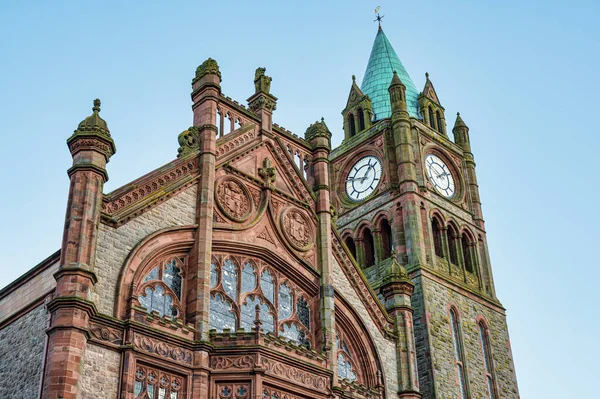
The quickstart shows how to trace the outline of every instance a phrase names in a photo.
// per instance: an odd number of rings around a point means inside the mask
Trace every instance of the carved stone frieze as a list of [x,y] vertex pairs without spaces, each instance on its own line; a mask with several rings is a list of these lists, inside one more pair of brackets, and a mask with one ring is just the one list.
[[193,355],[191,351],[170,345],[164,342],[142,335],[135,333],[133,341],[134,347],[139,350],[177,361],[183,363],[191,365],[193,360]]
[[284,364],[266,357],[261,357],[260,365],[266,369],[268,373],[298,384],[321,391],[326,391],[329,384],[329,380],[327,377],[315,375],[316,374],[310,372],[301,370],[295,367]]
[[229,177],[223,177],[217,181],[215,193],[217,205],[224,215],[230,219],[237,222],[244,222],[250,215],[252,207],[252,202],[249,190],[246,186],[236,179]]
[[294,248],[300,251],[306,251],[312,247],[314,243],[314,233],[309,219],[303,212],[296,208],[288,208],[282,213],[281,220],[281,228],[285,236]]
[[118,329],[110,328],[100,324],[92,322],[90,325],[89,330],[92,336],[96,339],[109,342],[118,345],[122,344],[123,340],[123,332]]
[[84,149],[86,148],[98,150],[106,154],[112,155],[112,149],[110,145],[106,141],[96,138],[80,138],[69,143],[69,148],[72,154],[83,148]]
[[216,151],[217,156],[221,156],[247,143],[255,138],[255,133],[254,129],[238,136],[220,145],[219,146]]
[[255,357],[247,355],[243,355],[241,356],[233,357],[221,356],[216,356],[211,359],[211,368],[221,370],[232,368],[245,369],[252,368],[256,365],[256,361]]

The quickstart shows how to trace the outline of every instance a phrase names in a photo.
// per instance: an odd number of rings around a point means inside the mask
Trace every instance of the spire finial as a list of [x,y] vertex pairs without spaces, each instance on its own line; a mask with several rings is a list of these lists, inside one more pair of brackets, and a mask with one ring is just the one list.
[[92,111],[96,113],[100,111],[100,107],[101,103],[100,99],[96,98],[93,102],[93,106]]
[[426,79],[429,79],[429,73],[427,72],[425,73]]
[[381,22],[384,17],[384,16],[379,14],[380,8],[382,7],[378,6],[375,10],[376,18],[374,21],[374,22],[378,22],[379,28],[381,28]]
[[356,80],[356,76],[354,75],[352,75],[352,80],[354,84]]
[[460,112],[457,112],[457,116],[460,116]]

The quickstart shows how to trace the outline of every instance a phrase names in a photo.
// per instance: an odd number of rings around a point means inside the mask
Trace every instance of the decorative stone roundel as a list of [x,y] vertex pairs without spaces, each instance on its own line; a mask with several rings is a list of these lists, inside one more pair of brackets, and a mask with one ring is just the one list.
[[306,251],[312,247],[314,243],[314,234],[308,217],[301,211],[295,208],[288,208],[282,213],[281,220],[281,228],[286,238],[294,248],[300,251]]
[[216,199],[217,205],[224,215],[230,219],[237,222],[244,222],[250,216],[252,203],[250,193],[246,187],[236,179],[229,177],[225,177],[217,180]]

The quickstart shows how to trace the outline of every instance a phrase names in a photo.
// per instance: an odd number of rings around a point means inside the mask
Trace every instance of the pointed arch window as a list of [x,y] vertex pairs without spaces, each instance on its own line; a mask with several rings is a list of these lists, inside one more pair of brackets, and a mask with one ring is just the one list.
[[374,265],[375,263],[374,241],[373,236],[369,228],[365,228],[363,232],[363,241],[362,239],[364,255],[365,262],[364,267],[369,267]]
[[338,334],[336,337],[337,364],[338,374],[338,378],[353,382],[357,380],[356,367],[353,365],[354,361],[353,357],[349,348],[345,341],[344,337]]
[[354,115],[351,113],[349,113],[348,116],[348,124],[349,128],[350,136],[351,137],[355,136],[356,132],[356,128],[355,124]]
[[364,112],[362,108],[358,108],[357,112],[358,118],[359,132],[364,130],[365,129],[365,125]]
[[392,240],[392,232],[391,227],[387,219],[382,219],[380,226],[381,238],[382,249],[383,259],[389,258],[392,254],[392,249],[393,245]]
[[455,363],[456,365],[458,381],[459,399],[466,399],[466,384],[465,373],[464,364],[465,366],[464,357],[462,344],[462,340],[460,332],[458,317],[457,313],[455,309],[450,309],[450,320],[452,332],[452,338],[454,350]]
[[136,367],[134,389],[134,398],[139,399],[181,399],[186,396],[185,387],[185,379],[181,377],[153,368],[138,364]]
[[438,132],[443,133],[443,127],[442,123],[441,114],[439,110],[437,111],[436,112],[436,116],[437,128]]
[[430,106],[428,107],[429,119],[430,125],[434,130],[436,129],[434,117],[434,113],[432,107]]
[[433,240],[435,255],[439,257],[444,257],[443,251],[442,240],[442,230],[441,225],[437,218],[433,216],[431,224],[432,226]]
[[473,243],[464,232],[461,236],[461,242],[464,261],[465,270],[468,272],[473,273],[475,272],[473,256],[472,251]]
[[183,312],[183,280],[184,260],[174,257],[161,262],[149,271],[145,275],[137,292],[137,300],[140,306],[144,308],[148,313],[156,312],[161,317],[165,317],[175,319],[180,318]]
[[344,240],[345,243],[347,247],[351,253],[355,260],[357,259],[355,242],[354,241],[351,236],[347,236]]
[[311,323],[311,317],[314,301],[299,287],[269,265],[257,259],[240,257],[223,254],[214,256],[211,265],[211,275],[210,328],[220,332],[226,329],[232,330],[243,329],[248,332],[255,328],[260,320],[260,328],[266,333],[271,333],[301,346],[312,347],[314,333]]
[[486,325],[480,320],[478,323],[480,341],[482,349],[484,368],[484,372],[488,394],[488,399],[496,399],[495,383],[494,379],[493,368],[490,343],[489,338],[489,332]]
[[459,265],[458,248],[457,244],[458,238],[458,233],[451,223],[447,230],[447,238],[450,258],[450,262],[455,265]]

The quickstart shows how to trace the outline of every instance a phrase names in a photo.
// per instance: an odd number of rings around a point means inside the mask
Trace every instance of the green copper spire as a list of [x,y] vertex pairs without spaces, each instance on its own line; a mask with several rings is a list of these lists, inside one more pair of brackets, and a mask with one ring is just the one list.
[[420,117],[417,98],[418,100],[419,93],[395,51],[388,40],[380,26],[379,28],[372,49],[361,87],[362,92],[370,97],[372,103],[374,115],[374,120],[380,120],[391,116],[391,110],[390,99],[388,91],[395,70],[406,89],[407,108],[410,116],[415,117]]

